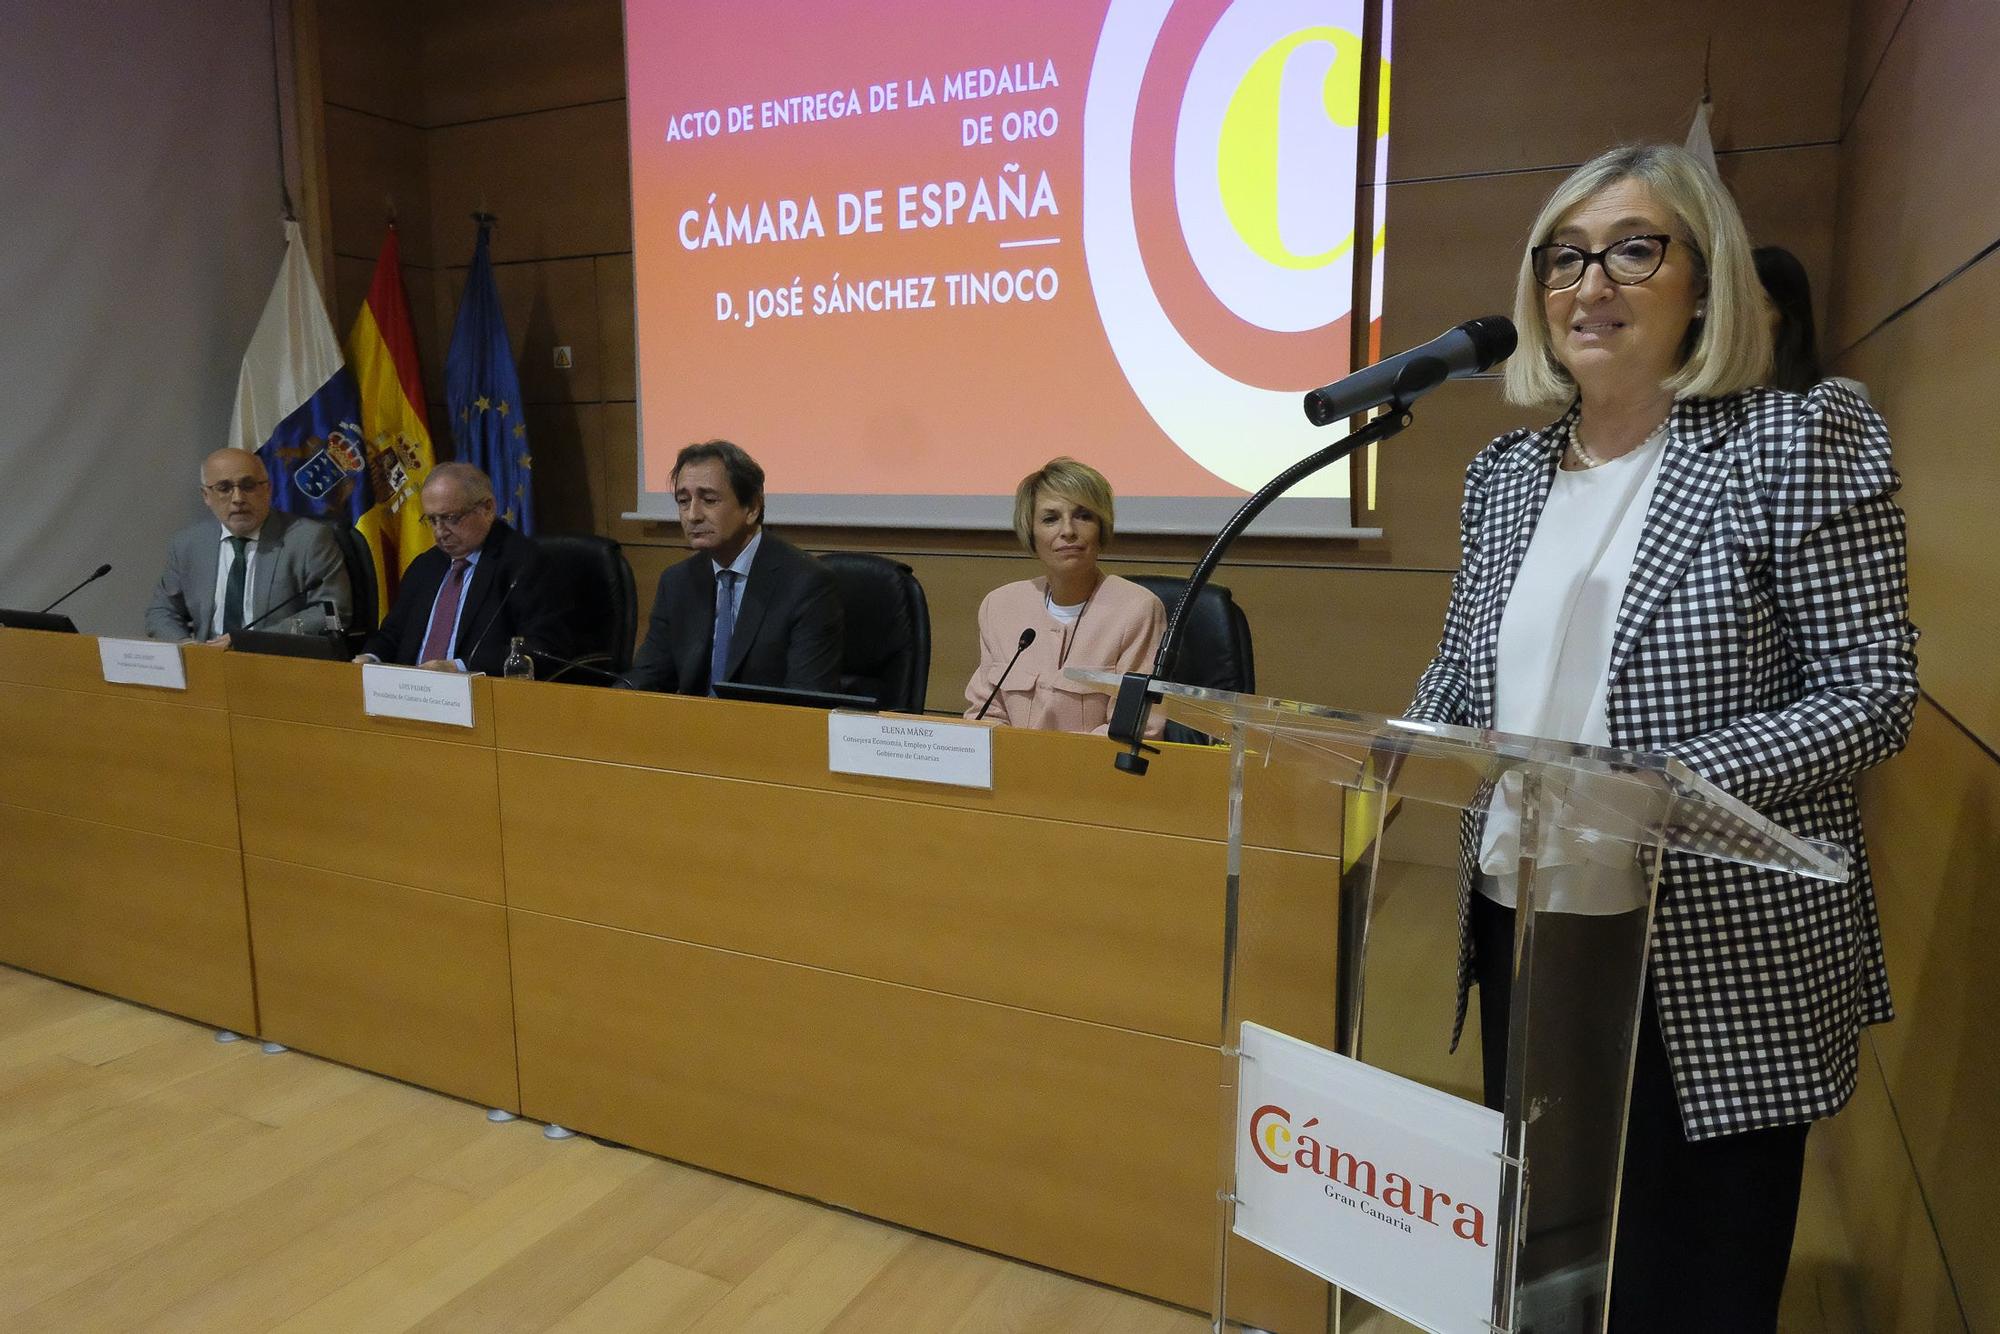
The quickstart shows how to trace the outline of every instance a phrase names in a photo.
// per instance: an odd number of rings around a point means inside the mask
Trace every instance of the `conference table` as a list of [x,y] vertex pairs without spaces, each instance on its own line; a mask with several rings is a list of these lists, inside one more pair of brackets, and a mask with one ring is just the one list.
[[[94,638],[0,629],[0,961],[455,1096],[1192,1308],[1207,1309],[1225,1145],[1221,1003],[1229,752],[1171,746],[1143,779],[1116,772],[1106,739],[996,728],[990,790],[832,772],[823,711],[474,677],[471,728],[367,714],[358,666],[186,647],[186,690],[106,683]],[[1243,870],[1258,877],[1263,910],[1246,922],[1241,1014],[1331,1046],[1342,830],[1339,790],[1250,765]],[[1278,1332],[1326,1328],[1327,1286],[1255,1247],[1231,1241],[1232,1314]]]

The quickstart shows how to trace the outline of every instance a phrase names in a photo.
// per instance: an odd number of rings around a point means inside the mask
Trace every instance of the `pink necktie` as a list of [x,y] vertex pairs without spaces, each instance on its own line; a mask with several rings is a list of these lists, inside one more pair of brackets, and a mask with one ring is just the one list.
[[466,572],[469,568],[469,562],[462,558],[452,562],[449,570],[433,609],[430,622],[419,659],[420,663],[438,660],[448,656],[453,631],[461,601]]

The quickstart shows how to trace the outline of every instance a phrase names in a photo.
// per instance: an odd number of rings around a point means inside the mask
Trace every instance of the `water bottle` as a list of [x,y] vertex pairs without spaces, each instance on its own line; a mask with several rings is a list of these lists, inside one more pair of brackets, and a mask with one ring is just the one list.
[[525,650],[524,637],[516,636],[511,639],[508,655],[503,665],[502,674],[506,679],[533,680],[533,662]]

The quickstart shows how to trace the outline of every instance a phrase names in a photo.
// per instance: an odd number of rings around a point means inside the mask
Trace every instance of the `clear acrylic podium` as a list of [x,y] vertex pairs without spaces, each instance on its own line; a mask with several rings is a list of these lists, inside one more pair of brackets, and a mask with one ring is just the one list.
[[[1237,1223],[1238,1065],[1243,1022],[1285,1030],[1259,1007],[1300,980],[1248,977],[1245,970],[1282,968],[1282,956],[1243,947],[1285,927],[1269,917],[1288,908],[1265,889],[1244,851],[1244,829],[1260,793],[1273,793],[1344,830],[1338,869],[1329,865],[1324,894],[1338,897],[1337,975],[1305,982],[1334,988],[1334,1031],[1289,1035],[1472,1102],[1486,1101],[1502,1113],[1491,1305],[1443,1328],[1527,1334],[1604,1329],[1625,1120],[1655,891],[1663,854],[1693,854],[1840,882],[1850,873],[1846,850],[1793,836],[1667,757],[1424,723],[1157,682],[1166,716],[1232,747],[1221,1019],[1223,1039],[1222,1148],[1212,1328],[1283,1326],[1252,1290],[1232,1291],[1229,1238]],[[1508,985],[1472,991],[1462,1044],[1451,1050],[1460,979],[1461,841],[1472,844],[1480,874],[1478,923]],[[1070,677],[1115,691],[1116,673],[1072,670]],[[1327,1323],[1341,1328],[1343,1304],[1336,1290]],[[1502,1036],[1481,1032],[1482,1011]],[[1173,764],[1171,746],[1153,763]]]

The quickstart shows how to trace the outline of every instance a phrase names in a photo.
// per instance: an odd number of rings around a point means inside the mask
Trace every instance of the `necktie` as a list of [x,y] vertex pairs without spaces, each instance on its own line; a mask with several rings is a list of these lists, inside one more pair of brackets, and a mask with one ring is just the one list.
[[226,581],[223,612],[223,632],[232,636],[242,629],[245,622],[244,603],[247,578],[247,537],[232,536],[228,539],[233,548],[233,559]]
[[709,694],[715,695],[715,683],[725,680],[736,611],[734,589],[737,572],[725,570],[718,573],[714,631],[712,644],[710,685]]
[[429,662],[445,658],[450,651],[452,634],[457,618],[469,562],[462,558],[453,561],[437,597],[418,663]]

